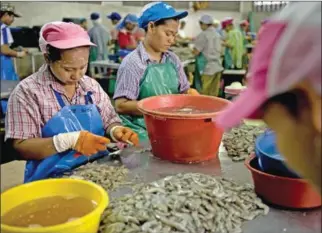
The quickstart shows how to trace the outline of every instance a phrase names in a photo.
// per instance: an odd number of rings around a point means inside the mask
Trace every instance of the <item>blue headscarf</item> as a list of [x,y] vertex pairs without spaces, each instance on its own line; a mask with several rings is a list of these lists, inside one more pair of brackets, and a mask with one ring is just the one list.
[[116,28],[118,29],[116,30],[120,30],[124,28],[127,22],[128,23],[137,24],[138,22],[138,17],[136,15],[132,14],[128,14]]

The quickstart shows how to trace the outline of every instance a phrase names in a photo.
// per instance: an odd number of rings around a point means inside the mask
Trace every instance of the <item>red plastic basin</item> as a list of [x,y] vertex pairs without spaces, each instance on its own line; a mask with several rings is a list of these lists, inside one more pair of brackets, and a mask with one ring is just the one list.
[[258,164],[258,159],[255,155],[251,155],[245,162],[246,167],[250,170],[253,178],[255,188],[255,192],[265,200],[270,203],[283,207],[298,209],[303,209],[319,207],[321,206],[321,197],[317,190],[309,183],[304,179],[290,178],[273,175],[260,171]]
[[[180,163],[196,163],[208,160],[216,157],[218,152],[223,133],[221,129],[216,126],[214,119],[218,113],[230,103],[225,99],[207,96],[175,95],[164,95],[147,98],[139,101],[138,108],[144,115],[146,125],[154,156],[162,159]],[[187,113],[167,112],[161,111],[162,108],[175,108],[180,109],[187,107],[192,107],[206,113],[197,113],[191,114]]]

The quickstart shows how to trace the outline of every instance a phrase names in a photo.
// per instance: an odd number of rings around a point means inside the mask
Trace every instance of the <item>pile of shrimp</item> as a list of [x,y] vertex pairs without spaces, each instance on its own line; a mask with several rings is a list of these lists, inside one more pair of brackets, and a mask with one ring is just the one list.
[[108,208],[103,215],[99,232],[102,233],[140,233],[144,232],[155,233],[173,233],[177,232],[196,233],[235,233],[242,232],[242,222],[251,220],[260,215],[266,215],[270,209],[256,196],[251,185],[239,185],[231,180],[197,173],[187,173],[173,176],[169,176],[161,180],[147,184],[142,184],[135,187],[133,193],[117,199],[113,200]]

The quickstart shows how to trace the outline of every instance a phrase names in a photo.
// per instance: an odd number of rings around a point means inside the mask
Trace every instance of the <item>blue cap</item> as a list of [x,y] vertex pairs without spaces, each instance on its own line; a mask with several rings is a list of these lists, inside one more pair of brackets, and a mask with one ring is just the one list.
[[109,15],[107,15],[107,19],[108,18],[112,20],[121,20],[122,18],[120,14],[116,12],[113,12]]
[[123,20],[117,27],[118,30],[122,29],[123,28],[124,28],[126,23],[131,23],[136,24],[138,23],[138,19],[136,15],[132,14],[128,14]]
[[186,17],[189,13],[186,11],[178,12],[171,6],[163,2],[155,2],[147,4],[144,8],[141,15],[139,19],[139,27],[144,28],[146,28],[149,22],[155,22],[164,19],[176,18],[179,20]]
[[96,12],[95,12],[91,14],[90,17],[91,20],[96,20],[100,18],[100,14]]

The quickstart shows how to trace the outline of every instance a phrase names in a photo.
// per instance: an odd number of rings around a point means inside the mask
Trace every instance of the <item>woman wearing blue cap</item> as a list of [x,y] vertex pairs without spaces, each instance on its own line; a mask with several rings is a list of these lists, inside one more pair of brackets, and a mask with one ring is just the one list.
[[[118,33],[117,26],[115,25],[119,24],[119,23],[122,18],[120,14],[116,12],[112,12],[111,14],[106,17],[109,19],[110,19],[113,26],[113,28],[110,33],[111,35],[111,43],[115,44],[116,46],[117,44],[117,39]],[[118,50],[117,48],[116,51]]]
[[123,20],[117,27],[118,33],[118,43],[120,48],[123,49],[132,50],[136,48],[137,47],[137,43],[132,33],[138,22],[138,19],[136,15],[132,14],[128,14]]
[[117,76],[116,88],[114,96],[117,112],[119,113],[123,123],[138,133],[141,140],[145,140],[148,138],[144,121],[142,115],[137,108],[137,102],[142,99],[152,96],[167,94],[176,94],[181,93],[198,94],[195,90],[191,89],[183,68],[183,66],[178,57],[173,53],[168,51],[171,45],[175,43],[175,39],[177,34],[180,20],[188,15],[187,11],[182,12],[178,12],[172,7],[162,2],[155,2],[147,4],[143,9],[139,21],[139,26],[147,32],[144,41],[138,45],[138,47],[124,59],[119,68]]

